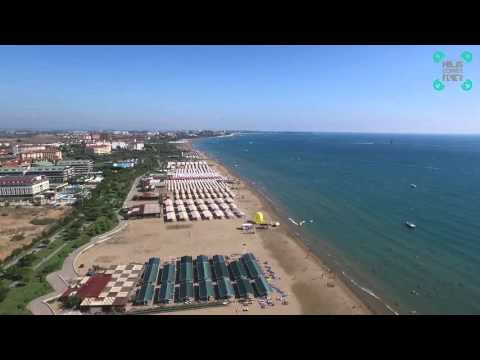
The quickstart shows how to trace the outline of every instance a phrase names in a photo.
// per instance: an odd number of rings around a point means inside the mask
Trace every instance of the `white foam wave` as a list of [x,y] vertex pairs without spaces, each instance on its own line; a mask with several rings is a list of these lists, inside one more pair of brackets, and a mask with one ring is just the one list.
[[397,312],[387,304],[386,303],[382,301],[382,299],[371,290],[358,284],[355,280],[347,276],[343,270],[342,273],[352,284],[353,284],[358,288],[369,295],[381,302],[386,308],[394,314],[399,316],[398,312]]
[[297,226],[298,226],[300,225],[291,218],[288,218],[289,222],[290,221]]

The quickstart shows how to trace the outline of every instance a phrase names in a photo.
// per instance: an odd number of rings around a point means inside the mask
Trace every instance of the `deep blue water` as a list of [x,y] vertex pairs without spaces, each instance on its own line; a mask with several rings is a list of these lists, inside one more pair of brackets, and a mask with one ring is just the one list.
[[[315,220],[303,227],[310,237],[314,251],[323,252],[321,244],[326,243],[333,248],[336,261],[349,277],[372,291],[399,313],[437,314],[441,313],[464,314],[480,314],[480,136],[454,135],[406,135],[299,133],[258,133],[237,135],[233,137],[201,139],[195,142],[195,147],[214,156],[258,186],[288,211],[288,215],[297,220]],[[406,228],[404,222],[408,220],[418,225],[415,231]],[[418,188],[409,187],[413,182]]]

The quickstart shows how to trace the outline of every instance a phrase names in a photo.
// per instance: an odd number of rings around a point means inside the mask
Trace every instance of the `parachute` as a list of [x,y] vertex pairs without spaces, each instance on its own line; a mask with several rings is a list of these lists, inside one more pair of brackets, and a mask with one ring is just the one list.
[[264,217],[262,212],[256,212],[255,219],[255,223],[258,224],[263,224],[264,222]]

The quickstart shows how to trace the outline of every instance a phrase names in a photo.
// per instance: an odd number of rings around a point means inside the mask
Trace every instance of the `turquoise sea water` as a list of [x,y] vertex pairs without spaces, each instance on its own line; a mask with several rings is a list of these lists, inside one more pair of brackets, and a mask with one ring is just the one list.
[[[438,314],[480,314],[480,136],[351,134],[299,133],[257,133],[237,135],[232,137],[195,140],[194,147],[212,155],[255,184],[277,202],[297,221],[308,220],[303,227],[312,248],[324,259],[326,255],[322,243],[334,249],[332,257],[348,277],[399,313]],[[404,225],[404,221],[413,221],[417,226],[416,230],[410,230]]]

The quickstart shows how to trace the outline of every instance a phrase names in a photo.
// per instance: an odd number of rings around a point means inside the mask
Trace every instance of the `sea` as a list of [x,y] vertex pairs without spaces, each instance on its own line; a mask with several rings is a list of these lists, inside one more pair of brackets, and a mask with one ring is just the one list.
[[[399,314],[480,314],[480,135],[427,135],[332,133],[239,133],[229,137],[195,139],[193,147],[219,160],[255,186],[283,211],[286,218],[290,217],[298,226],[304,240],[319,257],[334,265],[350,285],[367,298],[384,306],[387,312]],[[414,230],[405,226],[407,220],[417,225]]]

